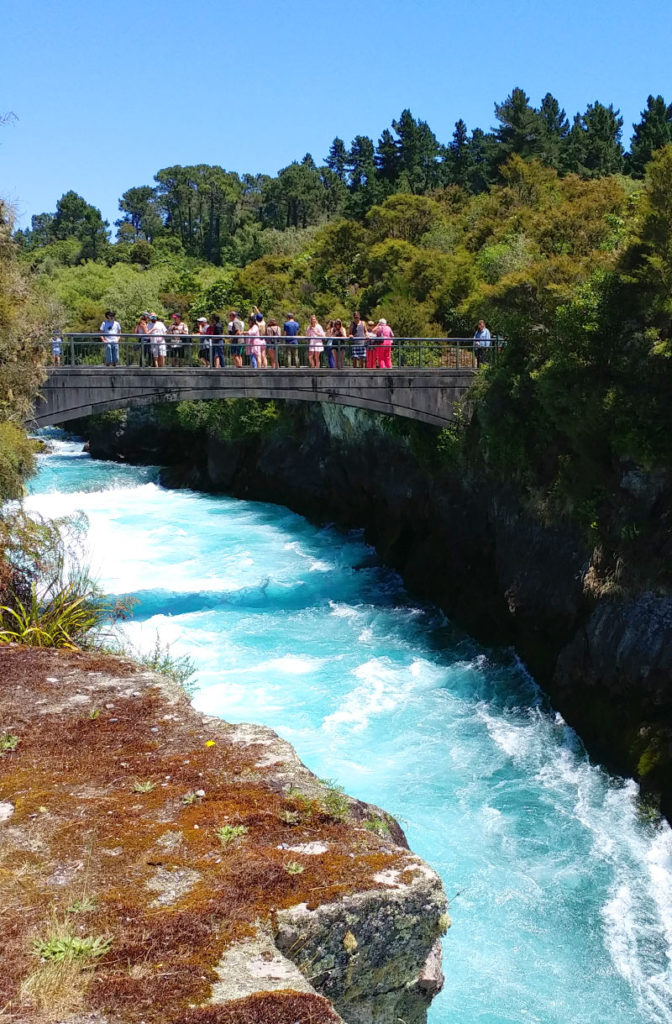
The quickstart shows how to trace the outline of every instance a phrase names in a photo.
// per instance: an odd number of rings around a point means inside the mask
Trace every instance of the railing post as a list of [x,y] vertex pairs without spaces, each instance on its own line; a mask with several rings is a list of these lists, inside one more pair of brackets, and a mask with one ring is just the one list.
[[460,369],[460,340],[458,337],[456,340],[456,369]]
[[71,333],[70,338],[70,350],[71,364],[74,368],[75,364],[75,344],[73,335]]
[[422,368],[423,362],[423,346],[422,344],[423,340],[421,337],[419,340],[419,367]]

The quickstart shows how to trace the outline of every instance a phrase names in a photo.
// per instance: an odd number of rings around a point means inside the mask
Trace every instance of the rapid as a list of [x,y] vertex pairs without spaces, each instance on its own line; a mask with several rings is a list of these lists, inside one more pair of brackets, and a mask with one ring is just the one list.
[[452,927],[444,941],[445,988],[430,1007],[429,1024],[672,1024],[672,831],[640,810],[635,783],[614,777],[589,762],[580,743],[509,650],[485,650],[449,622],[438,609],[412,600],[396,574],[382,566],[360,535],[315,526],[283,507],[159,487],[156,469],[97,462],[82,452],[82,443],[52,429],[27,501],[28,508],[51,517],[83,510],[89,522],[85,543],[92,574],[109,595],[133,595],[138,602],[124,632],[137,648],[152,649],[158,634],[174,655],[189,654],[196,666],[195,707],[233,721],[255,721],[271,726],[293,744],[303,761],[319,776],[335,780],[354,796],[378,804],[399,818],[412,848],[440,872],[451,903]]

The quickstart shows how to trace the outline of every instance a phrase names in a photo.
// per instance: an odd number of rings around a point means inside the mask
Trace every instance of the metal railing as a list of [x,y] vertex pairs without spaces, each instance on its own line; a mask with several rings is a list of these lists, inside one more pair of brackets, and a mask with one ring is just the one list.
[[325,338],[230,335],[143,335],[124,333],[104,341],[98,333],[65,333],[60,346],[52,344],[52,363],[64,367],[104,366],[108,367],[207,368],[217,369],[246,367],[257,369],[297,368],[320,369],[372,369],[383,368],[474,369],[496,360],[503,343],[501,338],[493,338],[489,347],[481,346],[472,338],[394,338],[391,344],[384,344],[384,339],[342,338]]

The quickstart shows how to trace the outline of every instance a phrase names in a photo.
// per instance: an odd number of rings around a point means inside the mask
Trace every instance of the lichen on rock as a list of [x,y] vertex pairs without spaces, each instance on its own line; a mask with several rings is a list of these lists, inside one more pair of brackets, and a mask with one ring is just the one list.
[[[12,1005],[13,1019],[39,1024],[59,1020],[122,1024],[223,1024],[310,1019],[314,1024],[420,1022],[441,980],[435,945],[445,923],[446,899],[438,876],[408,849],[401,828],[381,811],[328,787],[303,766],[292,747],[264,726],[234,725],[197,713],[173,684],[126,661],[99,655],[9,647],[0,650],[0,720],[21,742],[0,757],[0,896],[3,906],[3,970],[0,974],[0,1005]],[[36,956],[35,949],[80,951],[64,968]],[[365,823],[375,817],[390,824],[385,834],[370,831]]]

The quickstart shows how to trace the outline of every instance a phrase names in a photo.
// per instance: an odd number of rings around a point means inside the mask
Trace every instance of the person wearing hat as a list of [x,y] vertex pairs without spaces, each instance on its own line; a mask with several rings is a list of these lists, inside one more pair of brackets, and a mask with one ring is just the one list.
[[55,366],[60,366],[62,353],[63,343],[61,335],[57,328],[53,329],[51,339],[51,350],[52,364]]
[[211,339],[207,334],[208,321],[206,317],[202,316],[197,319],[198,334],[200,335],[199,359],[202,366],[210,366],[210,353]]
[[156,368],[163,368],[166,364],[166,355],[167,351],[166,340],[166,333],[167,329],[165,324],[156,313],[152,313],[149,318],[150,324],[149,332],[150,338],[150,347],[153,363]]
[[391,351],[394,337],[393,332],[387,323],[386,319],[380,318],[374,332],[377,338],[381,339],[381,344],[374,350],[374,364],[376,360],[380,369],[392,369]]
[[138,339],[140,348],[140,365],[142,365],[147,361],[148,363],[149,351],[148,337],[149,333],[149,312],[143,312],[140,315],[134,327],[133,333],[138,335]]
[[227,329],[229,338],[229,350],[235,367],[242,368],[242,359],[244,351],[244,346],[233,340],[243,334],[245,325],[234,309],[229,312],[229,320]]
[[119,363],[119,337],[121,333],[121,326],[115,317],[115,313],[112,309],[105,312],[105,318],[100,327],[100,339],[104,346],[104,365],[109,366],[117,366]]
[[184,322],[180,313],[176,312],[171,315],[171,323],[167,330],[170,337],[170,353],[171,363],[172,367],[179,366],[184,357],[184,344],[180,337],[189,334],[188,325]]

